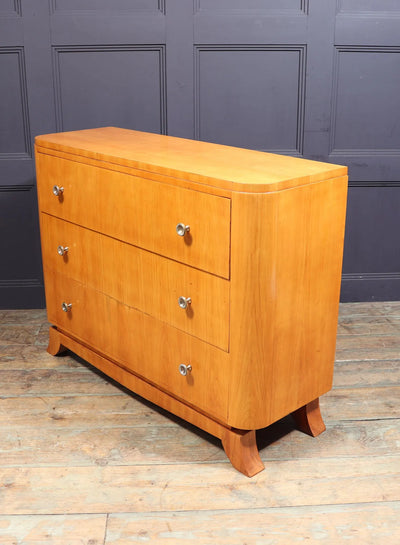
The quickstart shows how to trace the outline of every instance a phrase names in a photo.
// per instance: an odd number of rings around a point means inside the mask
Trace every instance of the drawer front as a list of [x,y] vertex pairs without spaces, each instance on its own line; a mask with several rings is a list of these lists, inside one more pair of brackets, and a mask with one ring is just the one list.
[[[47,214],[41,213],[41,232],[43,261],[45,266],[57,273],[66,275],[129,306],[137,309],[227,351],[229,339],[229,281],[205,272],[184,265],[112,238],[56,218]],[[192,300],[183,309],[179,304],[180,297]],[[180,304],[184,307],[185,301],[181,300]]]
[[[226,421],[227,407],[227,386],[228,354],[220,350],[121,303],[73,280],[54,273],[44,267],[48,318],[53,324],[142,377],[178,398],[216,418]],[[191,371],[184,377],[178,369],[181,364],[192,367]],[[62,311],[62,303],[69,305],[67,312]]]
[[[42,211],[92,229],[178,261],[229,279],[230,259],[230,199],[190,190],[56,157],[37,153],[37,162],[39,205]],[[178,224],[191,227],[182,237],[177,232]],[[64,188],[59,197],[53,194],[54,185]]]

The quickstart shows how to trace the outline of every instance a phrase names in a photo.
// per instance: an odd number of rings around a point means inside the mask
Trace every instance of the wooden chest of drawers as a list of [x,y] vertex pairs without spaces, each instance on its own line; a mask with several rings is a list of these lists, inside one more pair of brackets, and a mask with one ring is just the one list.
[[66,347],[138,394],[220,438],[233,465],[249,477],[262,469],[254,433],[292,412],[299,428],[315,436],[325,428],[319,411],[319,397],[331,388],[335,347],[343,245],[347,184],[346,167],[152,134],[109,127],[36,137],[36,153],[42,248],[48,317],[52,324],[48,351],[55,355]]

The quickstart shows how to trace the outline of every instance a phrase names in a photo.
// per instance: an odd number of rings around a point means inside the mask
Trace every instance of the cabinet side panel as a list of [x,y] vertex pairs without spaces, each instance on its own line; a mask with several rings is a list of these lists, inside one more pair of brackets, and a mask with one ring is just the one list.
[[264,195],[234,194],[232,204],[231,372],[229,416],[229,424],[237,428],[251,429],[264,427],[320,396],[331,388],[335,349],[343,247],[347,179],[343,177],[298,188]]

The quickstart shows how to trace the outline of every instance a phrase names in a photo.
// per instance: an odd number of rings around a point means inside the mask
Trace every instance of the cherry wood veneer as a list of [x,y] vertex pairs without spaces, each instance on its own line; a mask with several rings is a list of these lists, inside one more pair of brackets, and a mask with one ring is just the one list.
[[[36,139],[39,204],[48,319],[52,324],[48,351],[54,355],[67,347],[131,390],[218,437],[234,467],[249,477],[264,469],[257,449],[255,432],[292,413],[300,430],[315,436],[325,430],[319,409],[319,397],[330,390],[332,383],[342,259],[347,186],[346,167],[110,127],[42,136]],[[178,236],[176,226],[179,222],[191,227],[184,236]],[[183,310],[178,304],[179,296],[190,297],[191,303]],[[69,248],[65,256],[56,253],[59,245]],[[57,197],[52,190],[54,185],[64,188]]]

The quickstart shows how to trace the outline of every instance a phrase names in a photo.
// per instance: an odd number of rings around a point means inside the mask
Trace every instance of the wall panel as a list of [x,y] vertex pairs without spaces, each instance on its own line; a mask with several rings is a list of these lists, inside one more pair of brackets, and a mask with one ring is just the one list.
[[35,190],[33,186],[0,186],[0,246],[0,254],[2,258],[0,262],[0,308],[30,308],[33,298],[38,306],[43,305],[44,301],[43,286],[41,275],[40,252],[39,242],[36,237],[32,241],[32,233],[36,233],[37,225],[37,210]]
[[338,13],[346,13],[356,15],[372,15],[387,14],[387,12],[395,13],[400,12],[400,8],[398,0],[338,0]]
[[21,0],[0,0],[0,17],[4,17],[7,16],[11,17],[16,16],[21,16]]
[[[347,216],[347,229],[344,254],[344,272],[342,286],[342,299],[360,301],[367,299],[388,300],[397,299],[400,286],[400,242],[399,229],[400,183],[394,186],[365,186],[350,187],[349,192]],[[387,233],[386,237],[381,234]]]
[[196,138],[203,140],[259,150],[273,150],[296,155],[302,153],[305,71],[305,47],[285,46],[196,46],[196,72],[197,76],[195,101],[197,106],[196,127]]
[[371,155],[379,153],[387,153],[400,154],[400,48],[382,47],[338,47],[336,51],[335,92],[333,102],[333,125],[331,145],[331,151],[339,154],[339,150],[348,151],[355,150],[367,152]]
[[121,11],[142,11],[149,12],[164,11],[164,0],[50,0],[50,3],[52,12],[61,11],[88,11],[97,12],[106,11],[110,12]]
[[126,46],[88,47],[54,47],[54,60],[57,124],[57,131],[65,131],[91,127],[113,125],[151,132],[164,133],[166,129],[165,74],[165,55],[163,46]]
[[1,121],[0,132],[0,161],[6,159],[18,158],[31,155],[29,119],[28,114],[24,52],[22,47],[0,47],[0,73],[7,76],[0,78],[0,117]]
[[288,11],[301,11],[306,12],[308,9],[308,0],[282,0],[278,3],[274,0],[248,0],[244,3],[243,0],[194,0],[195,11],[200,11],[227,12],[238,11],[243,12],[255,10],[259,12],[262,11],[277,11],[281,12]]

